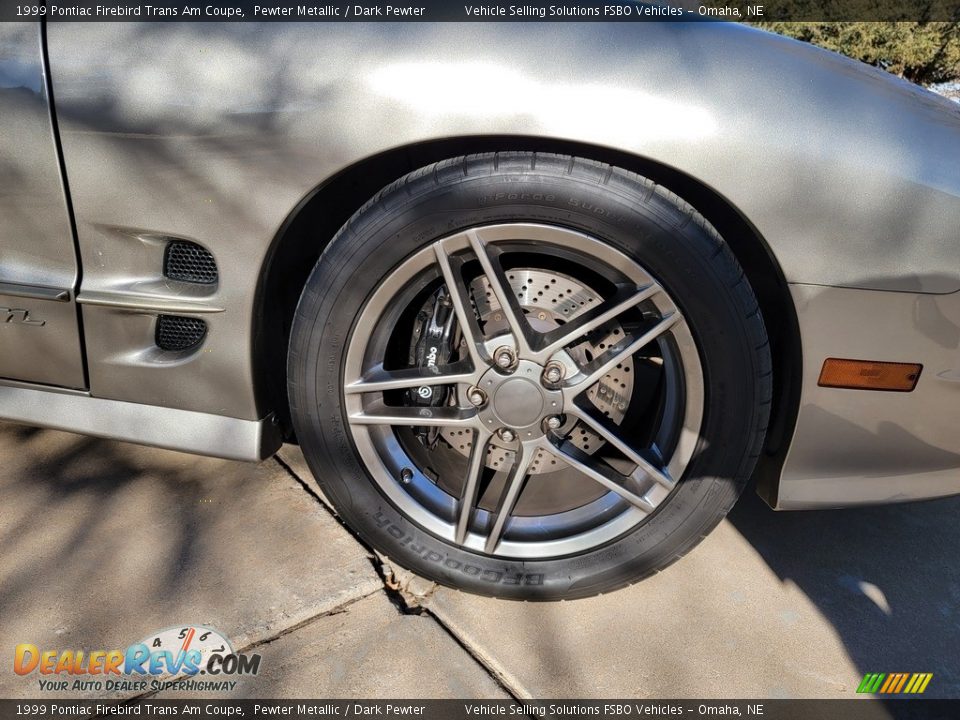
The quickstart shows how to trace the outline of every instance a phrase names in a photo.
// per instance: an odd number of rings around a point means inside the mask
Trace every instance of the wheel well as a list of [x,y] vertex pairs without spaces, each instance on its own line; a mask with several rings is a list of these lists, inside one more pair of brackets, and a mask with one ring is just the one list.
[[257,293],[254,334],[257,404],[265,411],[273,411],[290,437],[291,427],[286,391],[286,355],[291,323],[299,296],[308,276],[327,244],[346,221],[382,187],[414,170],[434,162],[466,154],[501,151],[532,151],[574,155],[611,164],[652,179],[691,204],[712,223],[738,258],[758,298],[770,340],[774,371],[774,393],[771,420],[763,454],[756,473],[758,491],[770,504],[775,504],[777,482],[797,417],[802,366],[799,329],[796,313],[782,270],[760,233],[731,203],[700,181],[664,164],[613,149],[560,140],[510,136],[489,136],[442,139],[393,149],[355,163],[319,185],[298,204],[277,233],[269,250]]

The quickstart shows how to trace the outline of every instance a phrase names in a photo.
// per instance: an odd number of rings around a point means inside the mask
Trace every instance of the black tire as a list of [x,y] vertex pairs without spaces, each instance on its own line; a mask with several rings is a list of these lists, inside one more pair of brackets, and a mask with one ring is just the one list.
[[[536,153],[498,153],[461,157],[422,168],[385,187],[350,219],[327,247],[305,285],[293,325],[288,362],[289,396],[297,436],[316,479],[342,518],[366,542],[401,565],[440,583],[483,595],[534,600],[584,597],[616,589],[663,569],[691,549],[727,514],[750,476],[762,448],[773,387],[768,339],[756,298],[734,255],[709,223],[686,202],[647,179],[615,167],[580,158]],[[380,490],[361,461],[347,429],[341,379],[346,343],[359,312],[377,284],[401,261],[429,243],[461,229],[506,221],[523,221],[558,225],[586,233],[641,261],[681,305],[698,347],[704,374],[704,412],[698,449],[672,494],[643,523],[618,539],[579,555],[540,560],[515,560],[470,551],[430,534],[401,513]]]

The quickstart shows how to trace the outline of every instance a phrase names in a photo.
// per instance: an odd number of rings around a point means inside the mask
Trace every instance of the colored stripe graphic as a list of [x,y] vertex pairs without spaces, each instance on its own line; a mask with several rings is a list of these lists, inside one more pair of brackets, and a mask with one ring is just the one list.
[[857,693],[875,693],[879,688],[886,675],[882,673],[867,673],[864,677],[860,685],[857,690]]
[[882,694],[888,693],[892,685],[895,685],[896,681],[899,677],[899,674],[893,673],[889,675],[879,691]]
[[863,678],[856,691],[858,693],[902,694],[923,694],[933,677],[933,673],[868,673]]

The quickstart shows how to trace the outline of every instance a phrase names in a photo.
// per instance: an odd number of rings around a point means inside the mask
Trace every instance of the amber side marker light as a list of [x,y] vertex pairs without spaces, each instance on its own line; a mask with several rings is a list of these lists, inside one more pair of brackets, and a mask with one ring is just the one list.
[[922,370],[922,364],[856,360],[848,359],[828,358],[824,362],[817,385],[824,387],[888,391],[909,392],[915,389]]

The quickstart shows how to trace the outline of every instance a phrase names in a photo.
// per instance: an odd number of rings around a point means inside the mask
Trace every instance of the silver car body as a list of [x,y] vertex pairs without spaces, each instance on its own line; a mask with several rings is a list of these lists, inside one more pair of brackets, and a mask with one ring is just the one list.
[[[47,323],[28,325],[18,313],[0,329],[0,418],[226,457],[257,460],[277,450],[284,424],[282,295],[297,295],[303,276],[339,224],[380,187],[411,169],[466,152],[518,149],[557,150],[616,162],[663,183],[698,207],[725,234],[758,290],[775,343],[777,399],[758,489],[775,508],[805,508],[932,497],[960,492],[960,171],[960,113],[953,104],[872,68],[796,42],[730,23],[626,24],[286,24],[50,23],[45,44],[38,24],[0,27],[0,104],[5,130],[0,142],[0,305]],[[869,392],[818,387],[818,374],[827,356],[922,363],[922,376],[914,393]],[[164,244],[179,237],[208,247],[219,263],[219,284],[202,292],[164,280],[159,270]],[[202,317],[210,327],[201,352],[172,358],[153,346],[153,324],[161,312]]]

